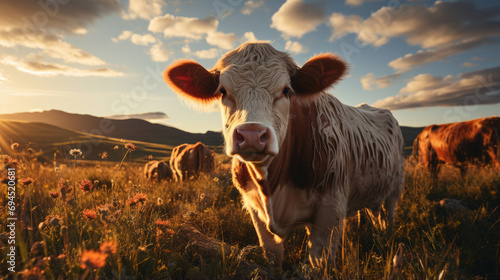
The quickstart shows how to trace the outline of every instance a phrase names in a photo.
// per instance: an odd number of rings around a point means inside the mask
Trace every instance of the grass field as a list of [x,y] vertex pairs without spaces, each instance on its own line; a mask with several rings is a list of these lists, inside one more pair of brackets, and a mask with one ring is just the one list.
[[[232,187],[230,171],[226,168],[230,159],[223,156],[216,156],[216,171],[182,183],[169,182],[151,183],[142,178],[142,164],[131,162],[135,152],[128,153],[122,164],[103,160],[90,163],[80,159],[54,167],[34,163],[34,155],[22,150],[10,154],[18,162],[16,168],[15,215],[18,219],[16,223],[16,273],[8,273],[7,255],[9,251],[7,222],[9,201],[6,180],[1,185],[0,223],[2,228],[0,236],[2,259],[0,267],[4,279],[90,279],[316,279],[320,278],[341,279],[498,279],[500,273],[500,174],[489,168],[472,169],[464,179],[452,168],[445,168],[436,182],[407,159],[405,193],[397,210],[394,231],[389,234],[370,224],[359,227],[355,216],[346,220],[344,236],[334,267],[327,271],[315,270],[307,263],[306,231],[298,229],[291,234],[285,244],[285,258],[282,270],[264,260],[250,217],[242,208],[239,193]],[[6,168],[16,165],[3,156],[0,178],[7,175]],[[126,151],[120,146],[122,157]]]

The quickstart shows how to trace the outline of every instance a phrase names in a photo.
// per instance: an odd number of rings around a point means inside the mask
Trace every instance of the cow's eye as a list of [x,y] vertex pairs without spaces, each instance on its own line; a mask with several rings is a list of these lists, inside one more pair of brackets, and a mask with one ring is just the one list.
[[221,87],[220,90],[219,90],[223,97],[224,96],[227,94],[227,93],[225,89],[226,88]]
[[286,86],[283,90],[282,95],[283,93],[284,97],[288,98],[289,96],[290,89],[287,87]]

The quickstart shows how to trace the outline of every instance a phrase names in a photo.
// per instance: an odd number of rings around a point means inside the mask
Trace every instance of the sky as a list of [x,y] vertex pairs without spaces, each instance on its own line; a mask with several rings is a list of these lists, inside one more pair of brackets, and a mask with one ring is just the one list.
[[139,118],[176,127],[190,132],[221,131],[222,122],[218,109],[201,112],[195,110],[177,97],[162,80],[163,70],[177,59],[193,59],[210,69],[222,55],[247,41],[266,40],[279,50],[290,52],[298,65],[302,65],[312,56],[323,53],[335,53],[349,65],[349,74],[328,92],[352,107],[362,103],[391,110],[401,126],[419,126],[460,121],[500,114],[500,5],[499,1],[339,0],[331,1],[295,0],[281,1],[259,0],[149,0],[145,1],[93,0],[0,0],[0,114],[57,109],[72,113],[118,118]]

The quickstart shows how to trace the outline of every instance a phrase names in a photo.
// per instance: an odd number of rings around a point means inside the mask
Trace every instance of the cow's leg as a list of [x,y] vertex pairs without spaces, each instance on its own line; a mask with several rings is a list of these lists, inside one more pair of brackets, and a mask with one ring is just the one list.
[[263,247],[265,255],[268,260],[275,260],[275,264],[280,267],[283,260],[284,250],[282,242],[282,239],[277,236],[269,231],[268,230],[266,225],[259,217],[256,211],[250,209],[249,211],[256,231],[259,239],[260,246]]
[[343,223],[345,216],[345,211],[339,210],[338,207],[332,206],[320,206],[317,211],[314,221],[314,223],[307,228],[309,236],[308,246],[309,248],[309,260],[314,267],[326,268],[334,263],[336,252],[342,237]]

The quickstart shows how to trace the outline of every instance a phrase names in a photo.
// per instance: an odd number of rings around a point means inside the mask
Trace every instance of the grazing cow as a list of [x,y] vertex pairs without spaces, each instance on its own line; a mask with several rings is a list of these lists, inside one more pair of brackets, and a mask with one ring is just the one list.
[[153,161],[147,162],[144,168],[144,177],[148,180],[154,181],[158,181],[158,182],[165,179],[171,179],[172,177],[172,171],[170,166],[168,162],[158,161]]
[[472,163],[479,162],[486,164],[491,162],[500,170],[500,160],[499,156],[500,150],[500,117],[489,117],[469,121],[438,125],[432,125],[425,128],[416,138],[413,145],[413,156],[418,160],[419,164],[425,167],[431,174],[435,178],[437,178],[440,168],[445,163],[450,164],[460,169],[462,176],[466,174],[468,165]]
[[170,166],[172,167],[173,175],[175,181],[182,181],[195,175],[199,172],[209,172],[213,170],[214,166],[214,159],[212,153],[203,143],[199,142],[191,145],[189,144],[183,144],[174,148],[172,151],[170,159]]
[[164,80],[177,94],[196,105],[202,105],[220,101],[223,123],[223,131],[227,154],[233,156],[233,182],[242,195],[245,208],[249,211],[260,242],[268,258],[275,258],[277,264],[281,264],[283,257],[283,240],[295,226],[306,226],[309,237],[309,259],[314,266],[326,266],[333,260],[341,237],[344,218],[365,207],[378,212],[384,202],[389,224],[393,222],[396,203],[402,195],[404,173],[403,138],[397,122],[390,112],[365,105],[353,107],[342,104],[339,100],[325,91],[342,77],[347,66],[332,54],[323,54],[312,57],[301,69],[288,54],[277,50],[264,41],[244,44],[223,56],[210,71],[193,61],[180,59],[164,71]]

